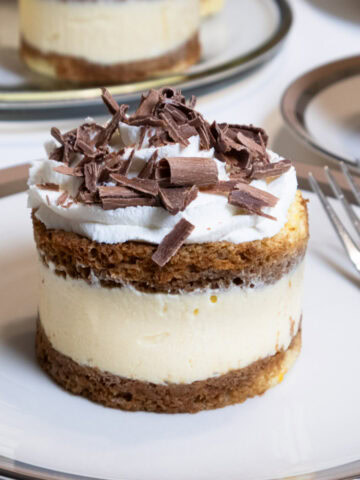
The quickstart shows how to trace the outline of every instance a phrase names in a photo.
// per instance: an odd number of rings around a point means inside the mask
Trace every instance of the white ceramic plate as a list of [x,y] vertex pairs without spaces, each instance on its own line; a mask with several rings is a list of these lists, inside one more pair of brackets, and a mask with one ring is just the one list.
[[[286,37],[292,22],[292,15],[287,0],[227,0],[224,10],[219,14],[204,21],[200,31],[202,50],[201,61],[186,71],[131,84],[111,86],[111,91],[119,102],[129,101],[140,98],[141,91],[166,85],[177,86],[181,88],[195,88],[224,79],[259,65],[269,59],[276,53]],[[79,88],[65,87],[57,82],[31,72],[25,67],[18,56],[18,40],[16,4],[14,0],[1,0],[0,5],[0,109],[48,108],[55,107],[61,108],[96,104],[100,102],[98,88]]]
[[[36,309],[36,257],[25,193],[0,199],[0,473],[47,479],[72,478],[76,475],[119,480],[175,480],[264,479],[286,477],[330,468],[360,460],[360,393],[359,370],[360,303],[359,294],[360,279],[355,274],[315,197],[309,193],[304,194],[310,198],[311,238],[307,262],[303,331],[303,351],[297,363],[281,384],[264,395],[239,405],[193,415],[163,415],[147,413],[129,413],[105,408],[67,393],[54,384],[36,365],[33,346]],[[307,478],[338,478],[360,470],[359,462]]]
[[360,167],[360,55],[344,59],[324,65],[304,74],[293,82],[284,93],[282,100],[282,112],[284,119],[292,131],[301,139],[328,159],[344,161],[351,165]]

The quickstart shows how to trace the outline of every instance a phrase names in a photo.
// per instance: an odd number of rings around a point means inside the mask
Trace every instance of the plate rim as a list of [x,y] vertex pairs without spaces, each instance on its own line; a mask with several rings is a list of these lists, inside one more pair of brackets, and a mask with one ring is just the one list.
[[[234,58],[214,67],[209,68],[202,72],[179,73],[128,84],[107,86],[111,92],[118,101],[130,101],[139,98],[141,93],[146,90],[170,84],[183,89],[195,88],[211,84],[225,79],[248,70],[263,63],[275,55],[287,37],[293,22],[293,12],[288,0],[270,0],[279,11],[279,23],[272,35],[264,42],[257,47],[240,56]],[[99,87],[90,88],[36,92],[27,91],[17,92],[8,92],[0,89],[0,110],[37,109],[46,109],[58,107],[69,108],[92,105],[99,103]]]
[[[50,469],[7,458],[7,457],[0,455],[0,476],[5,476],[10,479],[27,480],[105,480],[101,477],[92,477],[68,473]],[[360,474],[360,459],[342,465],[303,474],[287,476],[286,480],[346,480],[357,479]],[[285,480],[283,476],[271,479],[274,480]],[[127,480],[124,476],[121,480]]]
[[308,146],[328,160],[339,162],[343,162],[353,167],[359,171],[360,163],[358,164],[327,149],[319,144],[306,127],[304,116],[307,107],[312,99],[323,90],[336,83],[337,81],[346,79],[356,74],[360,74],[360,55],[353,55],[322,64],[296,77],[288,86],[282,96],[280,103],[280,108],[283,119],[289,130],[303,143]]

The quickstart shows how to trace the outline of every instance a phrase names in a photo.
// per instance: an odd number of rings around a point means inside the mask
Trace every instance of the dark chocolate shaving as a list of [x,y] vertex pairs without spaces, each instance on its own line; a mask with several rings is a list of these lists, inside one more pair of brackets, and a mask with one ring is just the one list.
[[102,205],[105,210],[120,208],[131,206],[157,206],[159,203],[157,198],[144,195],[129,188],[122,186],[110,187],[112,186],[103,186],[98,188],[99,195]]
[[102,91],[102,95],[101,96],[104,103],[108,109],[110,113],[110,114],[114,115],[118,110],[119,112],[119,106],[118,104],[108,90],[104,87],[101,88]]
[[156,162],[158,154],[156,150],[150,158],[146,163],[143,168],[140,172],[137,178],[148,179],[154,178]]
[[98,190],[101,201],[102,200],[106,198],[135,198],[139,197],[139,194],[133,190],[127,187],[119,186],[101,186],[97,188],[99,189]]
[[178,143],[184,147],[188,146],[189,142],[186,138],[181,135],[181,131],[178,127],[176,122],[170,114],[163,112],[161,113],[160,114],[160,118],[165,121],[164,122],[166,126],[168,133],[169,136],[173,141]]
[[160,99],[160,94],[157,90],[151,89],[148,93],[147,95],[142,95],[141,99],[140,104],[134,115],[135,119],[137,117],[145,117],[153,115],[154,110]]
[[52,127],[50,132],[53,137],[62,145],[64,145],[65,141],[62,134],[61,134],[60,130],[56,127]]
[[175,226],[171,232],[165,236],[159,245],[152,257],[152,259],[158,266],[163,267],[176,253],[193,231],[195,227],[191,223],[184,219],[181,219]]
[[238,183],[235,190],[232,190],[229,195],[228,200],[230,204],[241,208],[250,213],[265,217],[276,221],[276,218],[267,214],[263,213],[261,209],[265,207],[274,207],[278,201],[278,198],[273,195],[269,193],[256,188],[244,183]]
[[255,167],[261,166],[270,163],[266,149],[267,135],[262,129],[252,126],[247,126],[222,123],[218,124],[215,122],[211,125],[210,130],[213,140],[212,146],[215,148],[218,158],[226,162],[230,171],[230,175],[236,175],[245,178],[250,178]]
[[81,189],[78,193],[77,198],[76,196],[76,201],[90,205],[99,203],[98,195],[96,191],[96,193],[92,193],[88,191]]
[[251,151],[251,150],[261,155],[263,154],[263,149],[262,145],[258,143],[254,140],[251,138],[247,136],[240,130],[237,133],[236,137],[239,142],[246,147]]
[[41,190],[59,191],[59,185],[50,183],[46,183],[44,184],[39,184],[35,185]]
[[199,192],[199,190],[197,186],[194,185],[188,189],[187,190],[184,202],[184,210],[186,209],[188,205],[194,201],[197,197]]
[[160,199],[164,207],[171,215],[175,215],[181,211],[185,210],[190,203],[196,199],[198,192],[198,188],[195,186],[191,187],[165,188],[160,188],[159,193]]
[[271,177],[275,177],[281,175],[286,172],[290,169],[292,164],[290,160],[285,159],[274,163],[270,163],[263,165],[255,165],[255,166],[251,174],[251,178],[256,179],[261,179]]
[[171,185],[176,186],[189,186],[196,185],[198,186],[213,185],[218,182],[218,172],[216,164],[212,158],[192,157],[169,157],[160,160],[156,174],[156,177],[160,184],[170,182]]
[[118,173],[125,176],[126,175],[127,175],[130,170],[133,160],[135,151],[133,149],[130,154],[128,159],[123,161],[120,166]]
[[121,116],[121,111],[119,110],[117,111],[116,111],[111,120],[103,129],[98,136],[96,143],[97,147],[101,146],[109,142],[118,127]]
[[106,197],[102,199],[102,206],[104,210],[111,210],[115,209],[136,206],[157,206],[158,204],[157,200],[153,197],[144,197],[138,196],[136,197],[127,198],[123,197]]
[[63,206],[66,201],[69,195],[68,193],[64,191],[58,198],[56,202],[57,207],[58,206]]
[[233,190],[236,186],[241,180],[237,179],[235,180],[224,181],[220,181],[213,186],[209,186],[201,189],[201,191],[204,191],[205,193],[218,194],[224,194],[228,193]]
[[67,163],[69,162],[65,162],[64,155],[64,146],[62,146],[54,149],[49,156],[49,159],[54,160],[59,162],[63,162]]
[[159,186],[157,181],[149,179],[133,178],[130,179],[123,175],[117,174],[110,174],[111,178],[121,185],[131,188],[136,191],[149,195],[154,197],[157,196],[159,190]]
[[87,163],[84,167],[85,185],[89,192],[94,194],[97,190],[97,181],[101,171],[101,166],[95,162],[93,161],[94,162]]
[[52,169],[58,173],[71,176],[78,177],[83,177],[84,175],[82,169],[78,168],[74,168],[64,165],[62,166],[54,167],[54,169]]

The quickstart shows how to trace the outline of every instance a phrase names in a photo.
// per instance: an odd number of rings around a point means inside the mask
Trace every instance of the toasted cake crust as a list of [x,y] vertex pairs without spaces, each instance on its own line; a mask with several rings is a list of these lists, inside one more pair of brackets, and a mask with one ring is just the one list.
[[155,76],[162,72],[175,72],[180,71],[197,62],[200,57],[200,44],[197,32],[192,38],[175,50],[155,58],[138,61],[120,63],[112,65],[104,65],[92,63],[80,58],[73,57],[51,53],[45,53],[30,45],[26,40],[22,39],[20,52],[23,59],[31,68],[43,73],[42,68],[36,68],[36,62],[48,65],[47,70],[51,69],[59,80],[69,81],[81,84],[95,84],[104,85],[114,83],[126,83],[143,80],[143,79]]
[[157,246],[145,243],[129,241],[125,243],[109,244],[97,243],[75,233],[48,229],[33,214],[34,234],[37,247],[45,265],[52,263],[56,273],[74,278],[82,278],[89,281],[95,275],[105,287],[120,287],[125,284],[131,285],[141,291],[177,293],[181,291],[192,291],[205,288],[225,288],[233,284],[245,287],[273,283],[297,265],[304,256],[308,239],[308,220],[306,202],[302,197],[301,192],[297,192],[296,198],[289,210],[287,223],[279,233],[271,238],[238,244],[222,242],[183,245],[166,266],[160,268],[150,259]]
[[39,320],[37,325],[36,342],[36,355],[41,366],[58,384],[71,393],[84,396],[93,401],[109,407],[132,411],[148,411],[162,413],[195,413],[202,410],[221,408],[225,406],[243,402],[247,399],[258,395],[262,395],[266,390],[282,381],[284,375],[294,363],[301,349],[301,328],[296,334],[287,350],[278,352],[274,355],[257,361],[242,369],[231,371],[227,374],[188,384],[169,384],[161,385],[125,378],[102,371],[97,368],[80,365],[68,357],[55,350],[47,337]]

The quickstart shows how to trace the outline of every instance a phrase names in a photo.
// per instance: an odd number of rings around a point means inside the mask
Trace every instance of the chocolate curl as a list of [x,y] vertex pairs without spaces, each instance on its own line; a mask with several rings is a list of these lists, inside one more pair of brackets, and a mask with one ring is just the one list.
[[175,226],[171,232],[165,236],[159,245],[152,257],[152,259],[158,266],[163,267],[176,253],[195,228],[191,223],[184,219],[181,219]]
[[154,197],[157,196],[159,190],[159,186],[157,181],[149,179],[133,178],[130,179],[123,175],[117,174],[112,174],[109,176],[121,185],[128,187],[134,190]]
[[276,218],[262,212],[261,209],[265,207],[273,207],[278,203],[278,198],[269,193],[244,183],[238,183],[235,190],[231,191],[228,197],[229,204],[242,208],[250,213],[265,217],[276,221]]
[[195,185],[200,186],[213,185],[218,182],[218,172],[216,163],[212,158],[192,157],[170,157],[160,160],[156,173],[156,177],[160,184],[168,182],[174,186],[190,186]]

